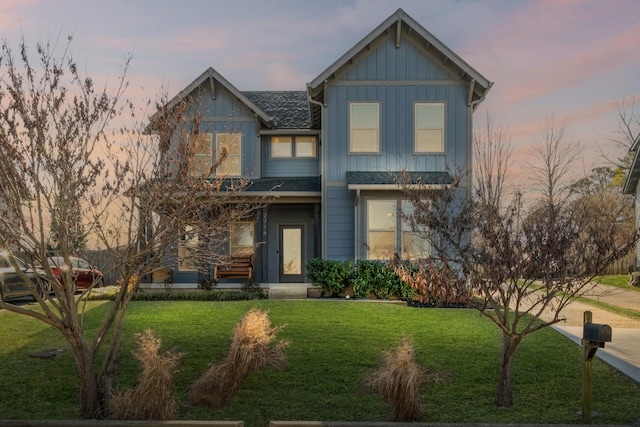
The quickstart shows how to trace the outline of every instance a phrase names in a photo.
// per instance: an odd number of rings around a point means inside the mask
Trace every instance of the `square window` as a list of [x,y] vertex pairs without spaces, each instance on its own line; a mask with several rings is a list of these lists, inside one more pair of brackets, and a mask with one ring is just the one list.
[[399,199],[390,199],[382,200],[374,199],[366,201],[367,217],[367,259],[390,259],[397,254],[401,255],[404,259],[426,258],[430,256],[430,244],[429,239],[425,239],[425,228],[413,229],[402,213],[408,216],[413,215],[414,207],[410,202]]
[[300,136],[295,138],[295,156],[299,158],[313,158],[317,157],[316,136]]
[[292,157],[292,137],[282,136],[273,136],[271,139],[271,156],[274,158],[288,158]]
[[356,153],[375,153],[379,152],[379,103],[351,103],[350,108],[350,151]]
[[444,152],[444,103],[415,103],[415,153],[424,153],[433,152],[440,153]]

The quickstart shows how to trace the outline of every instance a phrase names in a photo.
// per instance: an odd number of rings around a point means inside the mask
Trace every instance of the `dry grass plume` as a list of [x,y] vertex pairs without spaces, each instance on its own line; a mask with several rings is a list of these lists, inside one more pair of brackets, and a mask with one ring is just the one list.
[[139,348],[133,352],[134,357],[139,361],[142,369],[139,375],[137,384],[134,388],[113,392],[110,403],[111,415],[112,419],[131,420],[170,420],[176,418],[177,402],[172,392],[173,380],[179,369],[179,362],[183,354],[173,350],[159,355],[158,352],[161,346],[161,339],[155,336],[152,330],[148,329],[142,333],[136,335]]
[[426,371],[415,362],[413,343],[407,339],[402,339],[396,347],[383,353],[378,367],[365,378],[365,386],[368,390],[382,395],[386,402],[393,406],[392,421],[408,422],[421,420],[424,414],[420,399],[420,386],[429,380]]
[[207,406],[215,409],[224,407],[239,388],[245,377],[251,373],[269,367],[282,370],[286,363],[286,356],[283,349],[289,344],[285,341],[274,342],[277,333],[284,326],[276,327],[272,326],[267,312],[256,309],[252,309],[244,315],[235,327],[230,348],[223,360],[213,365],[189,387],[188,399],[191,404]]

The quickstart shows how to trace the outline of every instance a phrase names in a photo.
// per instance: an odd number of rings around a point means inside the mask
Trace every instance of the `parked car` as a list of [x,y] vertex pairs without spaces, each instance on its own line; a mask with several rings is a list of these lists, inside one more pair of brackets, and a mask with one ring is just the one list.
[[26,276],[36,284],[38,292],[42,296],[48,295],[51,289],[46,279],[44,271],[27,266],[22,260],[12,255],[5,254],[0,256],[0,300],[4,300],[17,297],[34,296],[29,286],[17,272],[11,262],[9,257],[13,257],[17,265]]
[[102,282],[103,274],[98,268],[92,265],[87,261],[81,258],[75,257],[70,257],[69,260],[71,266],[65,263],[64,258],[59,256],[48,257],[49,265],[54,275],[59,282],[64,285],[64,271],[71,267],[71,271],[72,277],[77,289],[86,289],[92,286],[102,286]]

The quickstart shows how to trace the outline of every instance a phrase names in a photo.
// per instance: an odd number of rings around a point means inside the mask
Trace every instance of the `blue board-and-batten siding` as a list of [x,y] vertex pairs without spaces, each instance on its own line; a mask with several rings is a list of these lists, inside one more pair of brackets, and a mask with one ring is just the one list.
[[215,149],[215,133],[240,133],[242,140],[241,152],[242,160],[242,175],[256,177],[256,173],[260,170],[259,154],[258,123],[254,113],[243,103],[239,101],[236,97],[220,84],[216,84],[215,97],[208,84],[203,86],[191,93],[192,101],[186,113],[186,117],[200,117],[200,133],[213,133],[212,141]]
[[324,205],[329,213],[329,221],[326,225],[326,243],[327,258],[337,260],[343,260],[354,259],[354,203],[354,196],[352,192],[348,191],[346,184],[329,185],[326,189],[327,196],[325,200]]
[[320,176],[319,165],[319,150],[317,148],[318,156],[314,158],[271,158],[271,136],[266,135],[262,137],[261,161],[262,163],[262,177],[275,177]]
[[[327,140],[323,142],[327,147],[327,177],[329,181],[344,181],[345,171],[395,171],[400,170],[423,171],[440,171],[452,170],[454,165],[465,170],[467,161],[467,144],[469,131],[467,118],[471,111],[467,105],[468,88],[461,86],[441,86],[429,89],[417,86],[390,86],[364,86],[360,88],[349,86],[333,86],[328,89],[329,99],[335,99],[335,111],[329,111],[328,118]],[[445,102],[445,153],[414,154],[414,137],[413,114],[414,102],[429,101]],[[349,152],[349,103],[360,101],[377,102],[380,106],[380,152],[368,154],[353,154]]]
[[[403,36],[398,48],[394,33],[372,44],[369,50],[356,57],[354,63],[337,72],[336,77],[327,82],[325,97],[326,107],[323,134],[323,235],[326,241],[323,247],[323,255],[329,259],[353,259],[356,255],[364,256],[365,252],[360,241],[356,253],[354,204],[356,192],[347,190],[346,171],[377,171],[382,172],[403,170],[444,172],[468,169],[472,109],[468,106],[469,86],[457,76],[451,74],[430,57],[431,53],[414,43],[412,38]],[[415,154],[414,149],[414,106],[415,102],[442,102],[445,106],[445,153]],[[380,107],[380,152],[371,154],[353,154],[349,152],[349,114],[350,102],[377,102]],[[362,228],[366,212],[360,211],[359,220]],[[365,229],[360,228],[361,239]]]

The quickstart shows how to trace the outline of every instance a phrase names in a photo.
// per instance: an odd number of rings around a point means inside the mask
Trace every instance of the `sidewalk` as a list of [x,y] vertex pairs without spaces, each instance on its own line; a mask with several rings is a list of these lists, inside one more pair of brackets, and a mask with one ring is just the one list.
[[[615,368],[625,375],[640,383],[640,321],[612,313],[590,305],[575,301],[568,306],[563,312],[567,320],[554,325],[553,328],[581,346],[583,318],[584,311],[591,311],[593,315],[593,323],[608,324],[612,329],[612,343],[605,343],[605,348],[597,350],[596,356]],[[640,311],[640,292],[628,291],[605,285],[599,285],[585,297],[617,306]]]

